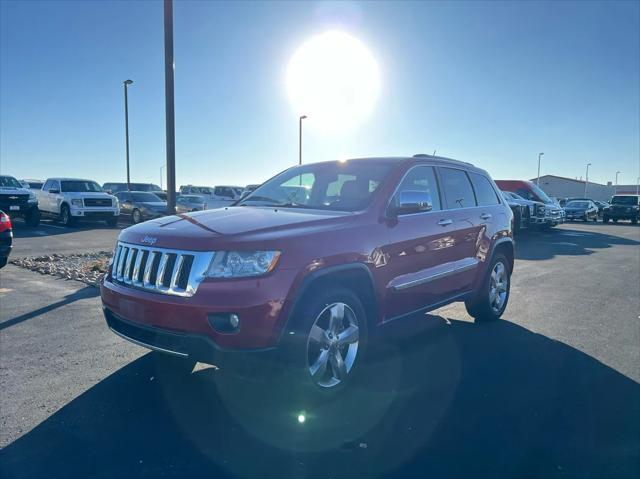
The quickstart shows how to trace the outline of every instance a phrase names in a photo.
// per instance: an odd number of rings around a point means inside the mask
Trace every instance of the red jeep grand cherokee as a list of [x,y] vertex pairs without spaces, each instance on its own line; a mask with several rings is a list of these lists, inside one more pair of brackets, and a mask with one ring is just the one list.
[[197,360],[217,365],[251,355],[276,354],[304,382],[324,389],[344,386],[362,363],[370,335],[388,323],[456,301],[465,301],[468,312],[479,321],[498,319],[506,308],[514,260],[512,213],[487,173],[468,163],[420,154],[410,158],[381,158],[319,163],[293,167],[272,178],[233,206],[152,220],[121,231],[111,267],[100,288],[107,324],[117,334],[140,345],[175,357],[165,363],[190,370]]

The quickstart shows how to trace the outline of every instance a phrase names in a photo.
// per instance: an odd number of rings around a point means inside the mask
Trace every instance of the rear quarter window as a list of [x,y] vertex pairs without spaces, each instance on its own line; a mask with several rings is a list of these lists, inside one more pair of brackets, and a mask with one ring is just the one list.
[[497,194],[488,178],[480,174],[474,173],[470,173],[470,177],[474,188],[478,206],[486,206],[499,204],[500,202]]

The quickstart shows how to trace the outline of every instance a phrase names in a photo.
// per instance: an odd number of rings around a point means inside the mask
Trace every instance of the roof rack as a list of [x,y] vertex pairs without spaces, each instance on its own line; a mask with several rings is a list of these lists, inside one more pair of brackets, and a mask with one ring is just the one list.
[[466,165],[473,166],[472,163],[467,162],[450,158],[421,153],[413,154],[413,158],[429,158],[438,160],[442,160]]

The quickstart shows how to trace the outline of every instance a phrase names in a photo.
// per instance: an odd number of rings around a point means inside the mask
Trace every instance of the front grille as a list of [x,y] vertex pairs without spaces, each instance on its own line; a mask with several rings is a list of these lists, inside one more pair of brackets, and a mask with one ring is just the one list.
[[84,206],[87,207],[111,207],[112,205],[112,200],[109,198],[85,198],[84,201]]
[[29,196],[28,194],[0,194],[0,205],[6,206],[17,205],[27,205]]
[[197,287],[204,278],[213,257],[214,253],[210,252],[199,252],[149,247],[118,242],[114,255],[111,273],[111,279],[118,284],[157,293],[189,297],[195,294]]

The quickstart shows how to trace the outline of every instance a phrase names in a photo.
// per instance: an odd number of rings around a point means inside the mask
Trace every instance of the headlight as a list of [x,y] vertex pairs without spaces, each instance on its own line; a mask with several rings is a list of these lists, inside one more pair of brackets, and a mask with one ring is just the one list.
[[30,192],[29,195],[28,202],[32,203],[37,201],[37,200],[36,196],[34,192]]
[[71,203],[73,206],[82,207],[83,205],[83,200],[81,199],[73,199],[72,198]]
[[280,255],[280,251],[233,251],[225,252],[221,251],[215,253],[207,273],[207,277],[214,278],[234,278],[259,276],[272,271],[278,261]]

